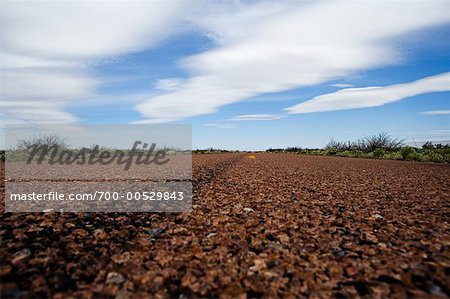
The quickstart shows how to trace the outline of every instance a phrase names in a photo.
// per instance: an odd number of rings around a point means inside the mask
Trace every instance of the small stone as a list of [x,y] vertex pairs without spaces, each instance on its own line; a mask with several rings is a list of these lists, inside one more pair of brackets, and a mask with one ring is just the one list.
[[4,265],[0,267],[0,275],[3,276],[8,274],[12,271],[12,267],[9,265]]
[[31,252],[28,248],[21,250],[17,252],[13,255],[12,264],[15,265],[25,261],[31,256]]
[[43,212],[45,213],[49,213],[55,211],[52,209],[44,209]]
[[375,214],[372,216],[373,218],[378,220],[379,219],[383,219],[383,216],[379,214]]
[[109,284],[119,284],[125,281],[124,277],[120,274],[116,272],[109,272],[106,279],[106,283]]
[[367,240],[373,243],[377,243],[378,242],[378,238],[374,235],[370,233],[367,233],[365,236],[366,240]]
[[342,257],[346,255],[346,252],[342,250],[338,250],[334,252],[336,256],[337,255],[338,257]]
[[246,212],[252,212],[255,211],[251,208],[244,208],[243,210]]
[[371,256],[375,256],[377,253],[376,249],[372,247],[370,247],[366,249],[366,251],[367,255]]
[[254,262],[254,266],[252,266],[248,269],[253,272],[257,271],[261,271],[261,270],[266,268],[267,267],[266,262],[262,259],[255,259]]
[[161,228],[155,228],[153,229],[147,229],[146,232],[153,237],[157,237],[159,235],[163,232],[163,229]]
[[290,243],[289,242],[290,238],[289,237],[286,233],[282,233],[277,236],[277,237],[280,242],[284,244]]
[[345,269],[345,273],[348,277],[352,277],[356,274],[358,273],[358,269],[355,267],[346,267]]
[[113,255],[111,259],[117,264],[123,264],[129,261],[130,259],[130,252],[123,252],[125,253]]
[[380,243],[377,244],[379,247],[384,249],[387,248],[387,244],[385,243],[380,242]]
[[94,232],[94,234],[95,238],[100,239],[105,239],[107,238],[107,234],[101,229],[96,229]]
[[437,296],[442,296],[444,299],[446,296],[446,294],[442,291],[441,287],[432,282],[428,282],[427,284],[427,288],[430,293]]

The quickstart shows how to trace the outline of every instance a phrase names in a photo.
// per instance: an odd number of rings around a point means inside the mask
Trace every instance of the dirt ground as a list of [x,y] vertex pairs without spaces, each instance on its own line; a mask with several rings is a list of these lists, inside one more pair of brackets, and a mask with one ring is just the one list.
[[[197,155],[193,156],[193,179],[194,205],[191,213],[32,213],[5,213],[2,206],[0,237],[0,281],[2,298],[54,297],[58,298],[81,297],[89,298],[168,297],[174,298],[201,297],[241,298],[284,297],[343,298],[347,297],[390,298],[418,297],[445,298],[450,296],[450,165],[366,159],[308,156],[289,154],[256,154],[256,159],[250,159],[248,154]],[[0,189],[4,198],[4,183]]]

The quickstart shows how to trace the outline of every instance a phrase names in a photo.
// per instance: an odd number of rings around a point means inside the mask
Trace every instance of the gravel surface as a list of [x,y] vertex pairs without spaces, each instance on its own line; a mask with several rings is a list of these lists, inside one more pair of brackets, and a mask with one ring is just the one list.
[[329,298],[357,297],[380,298],[391,297],[450,298],[450,165],[363,159],[275,154],[256,154],[255,160],[241,154],[194,155],[193,162],[194,205],[191,213],[77,213],[1,213],[0,248],[1,297],[53,297],[57,298],[80,297],[122,298],[135,297],[219,297],[223,298],[298,297]]

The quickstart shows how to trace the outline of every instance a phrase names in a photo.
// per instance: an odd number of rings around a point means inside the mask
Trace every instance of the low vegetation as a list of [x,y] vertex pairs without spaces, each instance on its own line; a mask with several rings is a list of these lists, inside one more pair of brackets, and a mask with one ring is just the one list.
[[231,151],[222,149],[208,148],[206,149],[200,149],[192,150],[192,153],[195,154],[212,154],[225,153],[229,153],[236,152],[238,151]]
[[[450,144],[434,144],[431,142],[427,142],[421,147],[405,146],[404,140],[393,137],[386,133],[382,133],[353,141],[337,141],[333,139],[322,149],[314,149],[297,147],[279,148],[270,148],[265,152],[278,153],[291,153],[313,155],[370,158],[414,161],[445,163],[450,163]],[[28,157],[30,148],[41,145],[56,146],[69,151],[66,140],[52,135],[50,136],[42,136],[29,140],[21,140],[13,151],[0,151],[0,161],[5,161],[5,155],[11,161],[23,160]],[[192,154],[213,154],[239,152],[221,149],[209,148],[192,150]],[[165,148],[167,154],[186,154],[191,152]],[[105,151],[110,151],[113,149],[100,148],[98,153]]]
[[[18,141],[14,148],[4,150],[0,150],[0,161],[24,161],[29,159],[30,155],[33,156],[33,160],[35,160],[42,155],[46,161],[50,156],[57,156],[64,155],[72,157],[76,156],[82,152],[93,156],[94,157],[98,157],[107,153],[113,155],[115,151],[119,150],[127,156],[132,156],[142,153],[162,151],[167,155],[184,154],[190,154],[191,150],[183,150],[176,148],[164,146],[165,147],[156,147],[152,148],[152,144],[148,147],[143,148],[141,144],[137,144],[135,149],[127,149],[111,148],[97,145],[93,145],[88,148],[78,148],[70,147],[66,138],[60,137],[51,133],[50,135],[41,135],[25,139],[22,139]],[[39,149],[36,155],[32,154],[35,149]]]
[[267,152],[281,152],[313,155],[334,156],[368,158],[387,159],[413,161],[433,162],[440,163],[450,163],[450,145],[435,144],[428,142],[421,147],[413,147],[404,145],[404,140],[393,137],[385,133],[380,134],[375,135],[352,141],[337,141],[333,139],[322,149],[306,149],[298,147],[292,147],[284,149],[268,149]]

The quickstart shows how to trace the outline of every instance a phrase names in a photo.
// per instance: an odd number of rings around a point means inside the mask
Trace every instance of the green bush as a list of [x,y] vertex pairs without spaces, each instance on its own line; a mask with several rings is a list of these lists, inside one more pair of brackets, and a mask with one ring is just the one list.
[[379,158],[381,158],[385,156],[386,155],[386,151],[385,150],[381,148],[377,148],[373,153],[374,157]]
[[23,161],[27,160],[29,156],[29,152],[26,150],[6,150],[4,154],[3,161],[10,162],[19,161]]
[[338,152],[336,148],[330,148],[328,149],[327,150],[327,154],[330,155],[336,155]]
[[401,148],[400,153],[403,160],[412,160],[414,158],[415,154],[415,149],[412,147],[409,146]]

